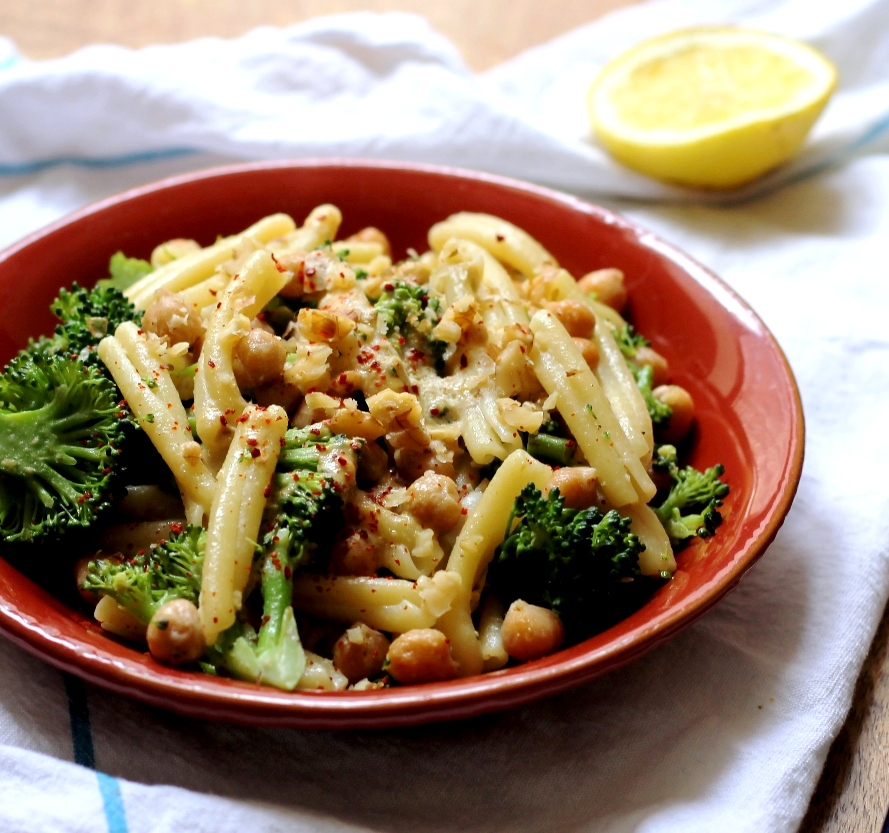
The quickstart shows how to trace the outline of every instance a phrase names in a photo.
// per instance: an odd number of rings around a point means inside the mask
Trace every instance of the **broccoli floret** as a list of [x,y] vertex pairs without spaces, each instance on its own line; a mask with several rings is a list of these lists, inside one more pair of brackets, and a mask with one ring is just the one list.
[[653,384],[653,369],[649,366],[634,361],[639,348],[650,346],[650,341],[640,334],[629,323],[613,330],[614,336],[620,350],[627,361],[627,365],[632,373],[641,392],[654,426],[662,426],[668,423],[672,414],[672,408],[654,397],[652,390]]
[[642,583],[637,559],[644,548],[638,537],[630,531],[630,521],[613,509],[604,514],[594,507],[579,510],[566,507],[558,489],[553,489],[546,498],[533,484],[528,484],[516,500],[508,522],[505,540],[498,548],[488,571],[487,582],[505,604],[518,599],[549,608],[558,614],[572,637],[585,636],[608,625],[626,612],[630,586]]
[[405,339],[409,347],[420,350],[428,355],[432,363],[437,366],[442,362],[447,343],[431,338],[431,331],[440,318],[441,312],[439,299],[430,296],[424,287],[410,282],[401,280],[385,284],[381,295],[374,305],[378,316],[386,325],[386,336],[397,334]]
[[199,596],[206,538],[206,532],[201,526],[189,526],[178,530],[167,540],[128,559],[99,558],[89,563],[86,576],[81,585],[83,589],[112,597],[117,603],[147,625],[161,606],[175,599],[185,599],[197,605]]
[[653,369],[647,365],[641,365],[627,361],[646,404],[653,426],[665,426],[669,421],[673,414],[672,407],[653,396]]
[[103,279],[97,282],[97,288],[103,288],[114,287],[122,292],[126,290],[146,275],[153,271],[152,263],[141,259],[128,257],[118,250],[110,259],[109,266],[109,278]]
[[621,327],[614,329],[613,334],[620,350],[624,357],[630,359],[634,358],[637,351],[640,347],[645,347],[650,346],[650,341],[640,334],[636,332],[633,325],[626,323]]
[[264,516],[265,533],[261,542],[261,560],[262,624],[258,633],[247,623],[239,622],[223,634],[208,654],[211,664],[243,679],[259,682],[286,690],[295,688],[305,668],[305,655],[299,638],[292,606],[292,575],[311,559],[314,553],[327,547],[342,524],[341,484],[337,479],[337,469],[355,469],[355,452],[352,441],[317,425],[304,429],[292,429],[287,432]]
[[10,364],[10,368],[27,364],[41,356],[60,355],[77,358],[87,364],[94,365],[108,375],[96,352],[96,346],[107,334],[113,334],[118,325],[126,321],[137,320],[136,310],[119,289],[109,286],[88,290],[74,283],[70,290],[62,289],[50,308],[60,321],[52,336],[41,338],[31,342]]
[[0,532],[6,541],[36,541],[56,538],[73,529],[90,527],[111,504],[116,462],[124,437],[127,414],[120,408],[118,388],[95,368],[64,356],[34,356],[27,362],[14,362],[0,380]]
[[653,464],[654,469],[668,472],[673,482],[668,494],[659,507],[654,510],[675,546],[694,536],[707,537],[713,534],[723,520],[719,509],[730,487],[720,479],[725,469],[720,463],[701,472],[690,466],[682,468],[678,466],[676,448],[670,445],[663,445],[658,447]]
[[355,442],[342,435],[334,435],[326,428],[311,426],[303,429],[291,429],[286,433],[265,515],[270,527],[263,540],[265,548],[293,570],[306,565],[316,551],[327,549],[341,526],[343,502],[340,493],[351,484],[341,480],[339,475],[354,472],[356,464]]
[[50,308],[61,321],[55,332],[54,338],[63,342],[62,350],[79,354],[83,352],[93,354],[99,341],[107,335],[112,334],[122,322],[136,320],[137,316],[134,307],[119,289],[111,286],[99,287],[89,290],[74,284],[70,291],[62,289]]

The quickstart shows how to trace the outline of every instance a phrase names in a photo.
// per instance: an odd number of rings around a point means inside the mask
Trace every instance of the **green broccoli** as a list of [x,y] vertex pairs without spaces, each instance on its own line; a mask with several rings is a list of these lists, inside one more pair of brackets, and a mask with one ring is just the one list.
[[653,370],[651,366],[638,364],[628,360],[628,365],[633,374],[647,407],[653,426],[665,426],[669,421],[673,412],[671,406],[656,398],[653,393]]
[[678,465],[676,448],[671,445],[662,445],[657,448],[653,466],[655,470],[668,472],[673,482],[668,494],[661,504],[654,510],[675,546],[693,536],[707,537],[713,534],[723,520],[719,509],[730,487],[720,479],[725,469],[720,463],[701,472],[690,466],[681,469]]
[[614,330],[613,334],[620,350],[627,362],[628,367],[632,373],[641,392],[654,426],[663,426],[668,423],[672,414],[672,408],[654,397],[652,390],[653,386],[653,371],[650,366],[641,364],[635,361],[639,348],[650,346],[650,341],[640,334],[636,332],[632,325],[627,324]]
[[553,489],[546,498],[533,484],[528,484],[516,500],[507,525],[505,539],[496,552],[487,574],[487,583],[506,605],[517,599],[552,609],[560,616],[568,632],[576,638],[589,635],[625,615],[632,585],[642,584],[638,559],[644,547],[637,536],[629,531],[630,521],[613,509],[604,514],[594,507],[579,510],[566,507],[558,489]]
[[571,465],[577,449],[576,441],[572,438],[563,436],[564,432],[561,424],[554,420],[550,419],[542,425],[536,434],[529,434],[524,437],[526,451],[533,457],[550,465],[563,466]]
[[6,542],[56,539],[72,529],[89,527],[111,504],[118,458],[128,418],[119,401],[119,390],[98,369],[67,357],[34,355],[26,362],[15,360],[0,379],[0,533]]
[[100,288],[113,287],[123,292],[145,276],[153,271],[152,263],[141,259],[128,257],[118,250],[110,259],[109,266],[109,277],[98,281],[95,287]]
[[147,625],[158,610],[166,603],[175,599],[185,599],[197,605],[199,597],[206,537],[206,532],[201,526],[174,527],[172,536],[163,542],[128,559],[98,558],[89,563],[86,576],[81,585],[82,589],[112,597],[118,604]]
[[438,299],[429,295],[425,288],[411,282],[398,280],[384,285],[382,293],[374,305],[377,311],[378,318],[385,322],[387,336],[399,335],[405,341],[401,342],[408,349],[417,349],[429,356],[432,363],[437,366],[441,363],[447,344],[441,341],[431,338],[431,329],[438,323],[441,313],[440,303]]
[[637,351],[640,347],[646,347],[650,346],[650,341],[642,335],[636,332],[633,326],[627,323],[623,326],[613,330],[613,334],[620,350],[626,359],[633,359]]
[[342,524],[342,500],[339,493],[345,484],[339,474],[355,469],[354,442],[317,425],[302,429],[292,429],[287,432],[264,516],[265,533],[261,542],[260,568],[262,601],[262,623],[258,633],[246,622],[240,621],[222,635],[216,645],[207,652],[210,664],[242,679],[260,682],[286,690],[294,689],[305,668],[305,655],[300,642],[292,606],[292,577],[294,572],[305,565],[317,551],[327,549]]
[[37,357],[49,355],[62,355],[80,360],[87,364],[94,365],[107,374],[96,352],[96,346],[107,334],[113,334],[119,324],[138,319],[135,309],[119,289],[109,286],[88,290],[75,283],[70,290],[62,289],[49,308],[60,321],[52,335],[34,340],[10,363],[10,367],[25,365]]

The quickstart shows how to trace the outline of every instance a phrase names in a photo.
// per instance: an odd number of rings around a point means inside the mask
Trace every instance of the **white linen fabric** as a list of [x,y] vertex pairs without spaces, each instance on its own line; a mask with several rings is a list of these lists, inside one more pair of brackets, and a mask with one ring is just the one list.
[[[380,831],[407,833],[474,831],[568,831],[685,833],[794,831],[802,820],[830,744],[846,716],[856,678],[889,595],[889,448],[884,438],[889,398],[885,313],[889,306],[885,243],[889,238],[889,2],[849,0],[841,4],[795,0],[659,0],[620,11],[478,76],[468,70],[453,47],[416,16],[359,14],[326,18],[284,30],[263,28],[232,42],[211,39],[134,51],[99,45],[48,63],[22,60],[11,43],[0,39],[0,246],[94,199],[169,174],[230,161],[263,158],[353,156],[454,164],[538,181],[616,206],[712,268],[754,306],[782,344],[797,375],[807,416],[807,457],[797,499],[776,541],[737,589],[698,623],[633,665],[559,696],[513,711],[462,722],[390,731],[334,733],[244,728],[185,719],[80,683],[0,638],[0,832],[35,831]],[[740,23],[804,39],[823,49],[840,66],[841,86],[798,160],[740,193],[719,197],[668,187],[632,174],[611,162],[587,135],[583,94],[599,65],[643,37],[698,23]]]

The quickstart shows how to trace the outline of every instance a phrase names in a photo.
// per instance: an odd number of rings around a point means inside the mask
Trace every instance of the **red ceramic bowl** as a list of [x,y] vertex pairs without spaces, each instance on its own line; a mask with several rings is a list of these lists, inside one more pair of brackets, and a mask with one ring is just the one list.
[[800,400],[790,369],[777,343],[752,310],[713,274],[665,242],[613,213],[569,196],[501,178],[428,166],[346,161],[305,161],[249,165],[185,175],[133,190],[88,207],[35,234],[0,254],[0,360],[7,361],[31,336],[51,330],[53,322],[47,308],[62,283],[90,283],[105,275],[109,258],[116,250],[146,258],[157,243],[175,237],[192,237],[205,244],[241,230],[264,215],[284,211],[299,221],[317,204],[331,201],[343,210],[345,234],[373,224],[387,232],[398,257],[408,248],[425,249],[427,228],[453,212],[464,210],[497,214],[529,231],[575,276],[611,265],[624,270],[631,295],[630,317],[669,360],[675,381],[690,390],[696,403],[698,428],[689,461],[699,467],[723,462],[731,488],[719,534],[680,553],[676,575],[631,617],[589,640],[535,662],[468,679],[372,692],[291,693],[164,667],[142,651],[109,637],[84,614],[67,606],[0,558],[0,629],[11,640],[58,667],[117,692],[188,715],[250,724],[321,728],[382,727],[466,717],[521,704],[586,681],[636,659],[701,616],[740,580],[773,539],[792,501],[802,466],[804,427]]

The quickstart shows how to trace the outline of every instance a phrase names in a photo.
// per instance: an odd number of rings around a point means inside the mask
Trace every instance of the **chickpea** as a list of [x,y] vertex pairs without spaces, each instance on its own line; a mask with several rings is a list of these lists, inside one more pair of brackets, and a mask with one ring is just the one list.
[[362,229],[358,232],[346,238],[346,242],[351,242],[376,243],[382,245],[383,254],[391,257],[391,246],[386,234],[374,227],[370,226]]
[[577,347],[586,363],[590,369],[595,370],[599,360],[599,352],[598,345],[593,341],[588,338],[574,337],[573,341]]
[[565,327],[568,333],[573,337],[588,338],[594,329],[596,321],[594,312],[585,302],[576,299],[571,298],[562,300],[550,302],[545,305]]
[[381,676],[384,661],[390,645],[389,640],[380,632],[362,623],[356,623],[343,634],[335,644],[333,650],[333,661],[338,670],[346,676],[351,685],[361,680]]
[[411,684],[448,680],[457,677],[458,667],[451,654],[449,641],[442,632],[431,628],[411,630],[397,637],[390,646],[387,654],[388,666],[388,673],[400,683]]
[[442,534],[453,528],[461,517],[461,508],[456,482],[451,478],[428,470],[423,476],[414,481],[408,489],[407,511],[414,516],[421,525]]
[[233,368],[238,386],[243,389],[253,388],[274,382],[281,378],[284,367],[287,351],[282,339],[261,329],[252,329],[235,344]]
[[336,541],[331,551],[330,558],[330,568],[333,573],[341,575],[364,576],[371,576],[376,573],[378,565],[377,543],[367,530],[359,529]]
[[639,365],[652,367],[652,385],[653,387],[667,384],[669,377],[669,365],[665,357],[653,349],[647,346],[643,346],[638,348],[634,357],[634,361]]
[[204,636],[198,611],[194,604],[185,599],[176,599],[162,605],[154,615],[148,627],[146,636],[149,650],[152,656],[160,662],[170,665],[180,665],[194,662],[202,656],[205,648]]
[[204,328],[200,317],[195,309],[180,295],[162,289],[148,306],[142,317],[142,328],[158,335],[172,344],[184,342],[192,346],[203,335]]
[[263,407],[268,407],[274,404],[283,407],[288,413],[292,413],[302,398],[302,392],[297,386],[279,378],[278,380],[255,387],[253,397],[257,404]]
[[527,661],[539,658],[554,652],[563,644],[565,634],[564,627],[558,616],[549,609],[526,603],[522,600],[517,600],[510,605],[505,615],[501,632],[504,648],[511,657],[520,661]]
[[558,488],[561,496],[565,499],[565,506],[576,509],[584,509],[594,505],[597,499],[597,472],[595,468],[584,466],[558,468],[553,473],[546,488],[547,493],[554,488]]
[[620,312],[625,307],[628,297],[624,284],[624,275],[619,269],[607,268],[591,272],[579,279],[578,285],[582,292],[594,294],[598,301]]
[[421,450],[410,448],[398,448],[394,454],[396,466],[400,475],[408,482],[412,482],[421,477],[427,470],[453,479],[455,475],[455,470],[452,462],[441,460],[431,448]]
[[694,417],[694,403],[690,394],[682,387],[675,385],[662,385],[655,388],[652,392],[655,398],[672,408],[672,414],[667,424],[659,429],[659,437],[667,442],[674,443],[681,441],[689,434]]

